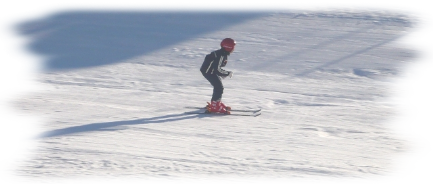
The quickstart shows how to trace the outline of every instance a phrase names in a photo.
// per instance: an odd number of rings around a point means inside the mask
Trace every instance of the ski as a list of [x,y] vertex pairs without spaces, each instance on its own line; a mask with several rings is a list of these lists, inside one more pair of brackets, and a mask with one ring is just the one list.
[[247,116],[256,117],[260,115],[262,114],[260,112],[258,113],[245,114],[237,113],[224,114],[222,113],[214,113],[198,112],[184,112],[187,114],[200,114],[209,115],[224,116]]
[[[232,109],[228,111],[233,112],[249,112],[256,113],[261,111],[261,109]],[[186,107],[184,108],[195,109],[207,109],[204,107]]]

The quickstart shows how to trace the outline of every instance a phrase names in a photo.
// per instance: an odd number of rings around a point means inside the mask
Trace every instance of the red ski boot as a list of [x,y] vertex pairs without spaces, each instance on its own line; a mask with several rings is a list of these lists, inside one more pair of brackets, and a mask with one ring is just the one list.
[[230,111],[231,109],[231,107],[227,106],[221,102],[220,101],[220,105],[227,111]]
[[212,102],[210,105],[208,102],[207,111],[210,113],[218,113],[229,114],[231,113],[227,110],[227,106],[226,106],[220,101],[212,101]]

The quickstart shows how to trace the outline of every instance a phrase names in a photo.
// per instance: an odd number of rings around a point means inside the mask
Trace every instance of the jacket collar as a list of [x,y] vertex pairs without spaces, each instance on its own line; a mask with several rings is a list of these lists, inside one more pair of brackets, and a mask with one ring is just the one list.
[[230,55],[230,52],[227,51],[222,48],[221,47],[220,52],[224,55],[228,55],[226,56]]

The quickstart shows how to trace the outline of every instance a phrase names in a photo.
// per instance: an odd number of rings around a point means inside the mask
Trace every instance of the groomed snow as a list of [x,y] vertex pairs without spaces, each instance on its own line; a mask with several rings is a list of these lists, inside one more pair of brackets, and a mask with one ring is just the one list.
[[[395,104],[389,99],[393,92],[391,88],[393,80],[400,76],[402,69],[416,57],[416,52],[395,42],[410,32],[415,22],[407,16],[393,12],[309,11],[289,11],[283,12],[234,13],[221,18],[220,13],[209,14],[197,12],[175,16],[171,13],[65,12],[20,24],[17,28],[23,35],[34,37],[28,48],[48,57],[47,69],[37,77],[46,90],[16,100],[15,107],[26,113],[46,117],[41,133],[37,138],[38,145],[32,156],[23,162],[16,172],[19,176],[69,178],[91,176],[185,178],[215,177],[316,178],[364,178],[386,175],[392,171],[395,158],[408,150],[408,144],[388,127],[396,113]],[[223,80],[225,88],[223,101],[234,108],[262,108],[262,115],[254,118],[229,116],[219,117],[185,114],[185,106],[204,106],[212,92],[210,84],[200,75],[199,68],[205,55],[218,48],[220,40],[232,36],[238,43],[225,69],[234,71],[233,78]],[[213,20],[227,23],[218,28],[206,27],[194,32],[197,28],[187,24],[192,21],[210,25]],[[63,59],[76,63],[69,66]],[[118,60],[110,57],[119,54]],[[170,28],[174,21],[179,23]]]

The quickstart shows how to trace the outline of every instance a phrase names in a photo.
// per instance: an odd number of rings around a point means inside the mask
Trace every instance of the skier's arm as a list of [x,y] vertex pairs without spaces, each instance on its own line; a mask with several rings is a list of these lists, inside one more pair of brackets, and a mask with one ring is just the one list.
[[221,57],[216,59],[219,59],[218,62],[214,62],[214,73],[215,71],[217,75],[220,76],[225,77],[230,75],[230,72],[225,70],[221,68],[223,66],[224,60],[223,62],[224,58],[225,57]]

